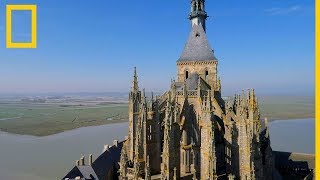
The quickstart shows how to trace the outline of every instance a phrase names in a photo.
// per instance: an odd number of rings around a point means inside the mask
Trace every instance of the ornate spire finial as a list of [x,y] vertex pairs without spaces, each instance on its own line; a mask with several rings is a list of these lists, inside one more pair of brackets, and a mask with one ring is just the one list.
[[131,91],[137,93],[139,90],[138,84],[138,80],[137,76],[136,67],[134,67],[134,72],[132,84],[132,88]]

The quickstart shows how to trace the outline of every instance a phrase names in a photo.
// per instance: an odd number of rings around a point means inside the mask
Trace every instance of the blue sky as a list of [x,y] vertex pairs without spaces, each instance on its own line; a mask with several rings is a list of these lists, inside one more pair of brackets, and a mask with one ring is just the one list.
[[[189,4],[190,0],[181,0],[177,1],[167,0],[142,0],[138,1],[126,0],[122,1],[96,0],[85,1],[59,0],[50,1],[38,0],[6,0],[0,2],[0,92],[4,93],[11,92],[19,93],[28,92],[111,92],[118,91],[125,92],[130,89],[133,67],[137,66],[140,85],[148,91],[163,91],[169,88],[170,79],[176,77],[176,62],[182,51],[190,30],[190,24],[187,18],[190,10]],[[219,74],[222,80],[223,93],[229,95],[247,88],[254,88],[262,94],[310,94],[314,92],[314,0],[308,0],[227,0],[206,0],[206,10],[209,16],[207,23],[207,35],[216,56],[219,60]],[[5,4],[38,4],[38,49],[5,49]],[[28,41],[30,37],[30,12],[15,12],[13,16],[13,37],[15,41]]]

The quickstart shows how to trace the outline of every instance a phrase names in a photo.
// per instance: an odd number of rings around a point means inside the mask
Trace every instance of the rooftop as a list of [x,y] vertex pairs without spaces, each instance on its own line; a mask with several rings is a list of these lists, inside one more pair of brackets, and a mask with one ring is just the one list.
[[189,38],[181,55],[178,61],[178,62],[185,61],[206,61],[217,60],[211,47],[207,39],[206,34],[202,26],[200,25],[193,25],[190,33]]

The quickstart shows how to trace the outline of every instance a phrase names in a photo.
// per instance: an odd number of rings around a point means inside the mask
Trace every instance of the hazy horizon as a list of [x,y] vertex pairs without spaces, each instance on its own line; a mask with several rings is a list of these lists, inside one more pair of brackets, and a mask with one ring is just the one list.
[[[102,91],[82,92],[81,91],[75,92],[61,92],[63,91],[57,92],[0,92],[0,98],[4,96],[8,96],[17,97],[22,96],[20,97],[33,96],[128,96],[128,94],[130,90],[126,91],[117,91],[119,92],[113,91]],[[285,96],[292,97],[296,97],[294,96],[301,97],[315,97],[315,96],[314,92],[305,93],[283,92],[256,92],[257,96],[265,97],[268,96],[280,96],[287,97]],[[232,96],[235,94],[241,94],[243,90],[239,89],[239,91],[232,93],[233,92],[225,93],[227,92],[222,92],[222,96]],[[151,96],[151,92],[155,95],[160,95],[166,91],[147,91],[146,92],[146,96]]]

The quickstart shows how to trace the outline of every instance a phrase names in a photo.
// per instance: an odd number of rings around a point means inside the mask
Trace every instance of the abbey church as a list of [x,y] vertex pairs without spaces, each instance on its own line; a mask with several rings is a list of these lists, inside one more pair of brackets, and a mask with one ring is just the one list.
[[145,92],[139,89],[137,72],[134,68],[132,87],[129,97],[129,132],[122,147],[119,165],[119,179],[162,179],[166,180],[181,179],[201,179],[205,180],[224,179],[239,179],[243,180],[258,179],[273,179],[274,165],[268,132],[267,119],[261,122],[258,103],[253,88],[230,99],[223,99],[220,78],[217,70],[218,60],[215,56],[206,36],[206,24],[207,14],[205,10],[205,0],[192,0],[190,17],[191,25],[191,31],[183,52],[177,62],[177,79],[171,82],[171,88],[161,96],[147,98]]

